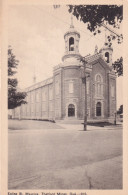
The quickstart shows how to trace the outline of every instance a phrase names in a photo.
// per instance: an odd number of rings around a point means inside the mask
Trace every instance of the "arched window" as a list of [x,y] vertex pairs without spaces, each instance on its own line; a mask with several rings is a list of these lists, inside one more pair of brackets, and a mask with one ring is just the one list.
[[70,37],[69,42],[69,51],[74,51],[74,38],[72,37]]
[[75,116],[75,106],[73,104],[69,104],[68,109],[68,117],[72,117]]
[[96,81],[99,82],[101,82],[101,76],[98,74],[96,77]]
[[101,102],[97,102],[96,107],[96,116],[101,116]]
[[106,52],[105,55],[106,62],[109,63],[109,52]]
[[103,95],[102,83],[102,79],[101,75],[97,74],[99,75],[96,75],[95,82],[96,80],[96,90],[95,91],[97,96],[99,96]]

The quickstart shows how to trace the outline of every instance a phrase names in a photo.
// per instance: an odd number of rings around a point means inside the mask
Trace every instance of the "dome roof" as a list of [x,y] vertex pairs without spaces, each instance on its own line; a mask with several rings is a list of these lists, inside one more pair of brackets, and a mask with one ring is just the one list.
[[74,34],[75,33],[76,35],[77,33],[80,39],[80,33],[73,27],[75,26],[71,27],[71,25],[69,29],[64,35],[64,39],[66,35],[70,34]]
[[100,50],[99,52],[101,52],[103,50],[112,50],[113,52],[113,49],[110,45],[109,47],[107,42],[105,42],[103,46]]

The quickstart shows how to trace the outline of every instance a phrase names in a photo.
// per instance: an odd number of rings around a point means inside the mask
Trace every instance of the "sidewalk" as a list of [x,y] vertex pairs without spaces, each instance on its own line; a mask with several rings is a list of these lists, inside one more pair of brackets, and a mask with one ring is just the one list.
[[[71,122],[73,123],[69,123],[70,121],[67,123],[63,121],[57,121],[54,123],[47,121],[43,121],[21,120],[22,121],[16,120],[9,120],[8,127],[9,131],[15,130],[14,131],[18,130],[27,131],[32,130],[30,131],[35,131],[35,130],[40,132],[40,130],[46,131],[45,130],[49,131],[60,130],[66,131],[64,130],[73,131],[83,131],[84,126],[81,121],[74,121],[74,124],[72,120]],[[87,125],[87,131],[91,131],[98,130],[96,131],[103,130],[119,130],[123,128],[123,124],[119,124],[119,123],[116,125],[111,125],[102,127],[96,126]]]

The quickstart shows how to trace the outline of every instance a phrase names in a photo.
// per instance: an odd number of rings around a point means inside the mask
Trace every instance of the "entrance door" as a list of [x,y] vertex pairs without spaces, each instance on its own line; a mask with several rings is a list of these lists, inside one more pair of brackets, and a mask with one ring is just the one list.
[[68,117],[72,117],[75,116],[75,106],[73,104],[69,104],[68,109]]

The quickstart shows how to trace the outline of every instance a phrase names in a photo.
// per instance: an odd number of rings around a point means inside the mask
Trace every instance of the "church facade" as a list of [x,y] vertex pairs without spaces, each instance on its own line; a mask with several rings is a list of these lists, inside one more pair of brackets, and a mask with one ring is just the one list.
[[113,118],[116,110],[116,78],[115,73],[112,69],[112,57],[113,49],[105,43],[103,47],[99,52],[97,46],[93,55],[89,55],[85,57],[86,63],[85,73],[89,76],[86,79],[86,85],[87,97],[85,97],[85,84],[82,80],[84,73],[84,66],[82,61],[81,63],[81,56],[79,52],[80,33],[74,28],[73,24],[71,24],[69,30],[64,34],[65,48],[65,53],[62,58],[62,63],[58,65],[53,68],[53,76],[41,82],[35,84],[31,86],[26,89],[27,95],[26,99],[27,103],[13,110],[13,118],[30,119],[44,119],[55,120],[80,119],[84,119],[85,105],[85,98],[87,98],[87,112],[88,120],[102,120],[106,121],[111,118]]

